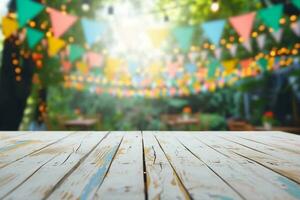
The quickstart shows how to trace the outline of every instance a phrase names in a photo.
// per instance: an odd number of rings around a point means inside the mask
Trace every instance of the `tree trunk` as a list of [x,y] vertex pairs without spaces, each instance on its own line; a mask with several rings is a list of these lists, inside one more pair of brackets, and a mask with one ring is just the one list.
[[[26,104],[26,102],[31,90],[34,65],[33,59],[29,56],[25,58],[21,57],[20,52],[20,46],[16,44],[17,36],[12,36],[4,41],[4,46],[0,72],[0,130],[18,130],[20,124],[22,120],[23,114]],[[12,0],[9,5],[9,9],[11,12],[15,11],[15,0]],[[21,71],[20,76],[20,80],[16,80],[16,75],[15,69],[20,67]],[[12,63],[13,59],[17,60],[17,63]]]

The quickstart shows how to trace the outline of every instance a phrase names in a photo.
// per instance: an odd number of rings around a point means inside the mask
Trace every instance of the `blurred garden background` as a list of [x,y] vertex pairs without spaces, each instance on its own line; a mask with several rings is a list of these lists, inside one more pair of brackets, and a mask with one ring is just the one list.
[[0,130],[249,130],[279,130],[299,132],[300,122],[300,17],[300,0],[116,0],[0,0],[1,25],[0,44]]

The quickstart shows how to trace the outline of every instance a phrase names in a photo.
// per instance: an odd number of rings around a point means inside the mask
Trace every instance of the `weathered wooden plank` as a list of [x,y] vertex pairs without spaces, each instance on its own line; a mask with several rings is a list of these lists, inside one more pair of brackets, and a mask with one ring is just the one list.
[[87,156],[96,146],[96,145],[100,143],[102,139],[108,132],[91,132],[87,134],[83,133],[80,134],[85,134],[85,136],[80,142],[76,149],[69,149],[69,151],[65,150],[52,160],[43,166],[34,174],[23,184],[21,186],[14,190],[14,192],[7,196],[5,199],[28,199],[35,200],[43,199],[50,195],[53,190],[63,181],[64,177],[73,171]]
[[80,199],[84,200],[89,199],[94,199],[95,193],[102,183],[105,176],[120,145],[122,141],[123,136],[123,132],[114,133],[109,134],[106,138],[104,138],[101,142],[88,156],[70,175],[66,177],[62,183],[53,192],[48,199],[54,199],[52,200],[62,199],[75,200]]
[[147,192],[149,200],[155,200],[159,199],[163,200],[176,199],[190,199],[189,195],[184,188],[183,184],[181,183],[174,170],[170,164],[167,159],[152,133],[153,132],[143,132],[143,138],[145,161],[146,165],[147,179]]
[[177,174],[181,181],[184,185],[186,189],[193,199],[243,199],[243,197],[235,191],[226,183],[213,171],[204,163],[189,152],[183,145],[178,142],[172,134],[163,133],[165,134],[157,133],[155,135],[161,147],[172,166],[176,171]]
[[[8,195],[28,180],[44,166],[63,153],[69,153],[73,152],[73,150],[79,148],[80,144],[84,137],[86,137],[88,133],[82,134],[75,134],[66,139],[52,145],[20,160],[19,160],[8,166],[0,169],[0,181],[1,185],[0,190],[0,199]],[[47,174],[45,174],[44,178],[47,179]]]
[[1,131],[0,134],[0,146],[3,146],[3,142],[7,141],[8,140],[16,139],[25,135],[31,134],[34,132],[26,131],[19,132],[7,131]]
[[69,132],[38,132],[40,133],[26,134],[21,136],[17,138],[12,138],[11,140],[7,140],[3,146],[0,146],[0,169],[13,163],[31,154],[47,147],[53,144],[58,142],[63,139],[71,135],[71,133]]
[[[199,136],[195,138],[200,141],[200,142],[205,144],[216,151],[217,151],[221,154],[223,154],[239,163],[241,165],[245,167],[252,173],[257,176],[262,178],[273,184],[275,188],[276,187],[279,188],[277,193],[276,191],[275,194],[282,191],[283,190],[287,193],[292,197],[296,199],[300,199],[300,187],[298,184],[291,180],[279,174],[274,171],[269,169],[258,163],[237,154],[225,147],[223,141],[210,136],[200,137]],[[259,181],[256,185],[260,184]],[[284,199],[290,199],[288,198],[281,198]]]
[[142,137],[141,132],[126,132],[126,133],[108,172],[103,182],[100,187],[97,191],[95,195],[95,199],[101,199],[112,200],[116,199],[131,200],[139,200],[145,199],[144,189],[143,166],[143,156]]
[[[277,172],[278,173],[291,179],[298,183],[300,183],[300,167],[291,162],[287,160],[283,160],[278,158],[274,158],[274,157],[267,154],[262,153],[237,144],[219,137],[213,137],[212,140],[221,144],[229,150],[230,150],[235,153],[245,157],[266,167]],[[206,135],[206,138],[210,137],[210,135]]]
[[284,151],[300,154],[300,141],[297,146],[293,145],[288,145],[283,141],[279,139],[281,138],[271,137],[267,135],[254,134],[256,135],[250,134],[236,134],[236,136],[245,139],[250,140],[257,143],[263,144],[267,146],[280,149]]
[[[248,165],[254,165],[250,162],[245,162],[242,164],[229,157],[224,154],[217,151],[209,146],[204,144],[199,141],[194,139],[191,135],[178,135],[177,138],[192,152],[201,160],[223,179],[233,188],[237,191],[246,199],[264,200],[267,199],[288,199],[293,200],[298,199],[288,193],[278,184],[274,184],[263,177],[259,176],[255,173],[249,169]],[[255,169],[259,170],[260,167]]]
[[286,152],[282,150],[277,148],[273,148],[256,142],[237,137],[231,136],[225,135],[227,136],[220,136],[225,139],[254,150],[259,151],[264,153],[276,157],[274,158],[279,158],[283,160],[286,160],[288,157],[288,161],[296,164],[300,166],[300,155],[290,152]]

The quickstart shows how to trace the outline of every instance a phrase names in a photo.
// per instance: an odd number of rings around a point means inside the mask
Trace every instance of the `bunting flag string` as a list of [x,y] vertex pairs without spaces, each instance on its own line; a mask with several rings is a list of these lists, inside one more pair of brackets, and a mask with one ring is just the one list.
[[59,38],[60,37],[68,30],[69,30],[72,25],[77,21],[77,17],[76,16],[68,15],[57,10],[51,8],[47,8],[48,13],[49,13],[52,25],[53,32],[55,37]]

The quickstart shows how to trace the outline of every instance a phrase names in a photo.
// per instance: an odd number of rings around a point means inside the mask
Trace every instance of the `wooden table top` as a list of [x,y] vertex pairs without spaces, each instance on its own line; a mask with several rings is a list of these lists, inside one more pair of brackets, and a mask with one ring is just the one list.
[[0,199],[93,199],[126,199],[130,200],[141,199],[218,199],[222,200],[243,199],[265,200],[270,199],[300,199],[300,136],[279,132],[119,132],[0,132]]

